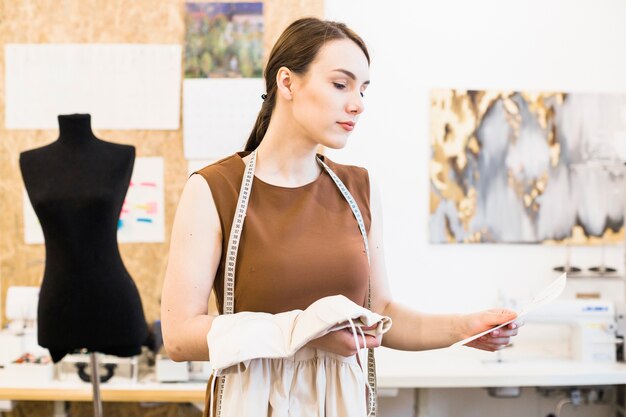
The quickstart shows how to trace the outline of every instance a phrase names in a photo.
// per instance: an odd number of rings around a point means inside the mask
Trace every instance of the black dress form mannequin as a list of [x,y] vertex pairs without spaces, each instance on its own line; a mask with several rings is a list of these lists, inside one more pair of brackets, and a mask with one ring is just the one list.
[[110,143],[96,138],[91,130],[90,115],[59,115],[60,136],[54,143],[20,154],[20,167],[28,195],[41,224],[45,240],[46,261],[38,308],[38,341],[41,346],[48,348],[54,362],[60,361],[65,354],[81,349],[126,357],[139,354],[146,339],[148,330],[139,293],[122,261],[117,244],[117,224],[134,165],[135,150],[132,146]]

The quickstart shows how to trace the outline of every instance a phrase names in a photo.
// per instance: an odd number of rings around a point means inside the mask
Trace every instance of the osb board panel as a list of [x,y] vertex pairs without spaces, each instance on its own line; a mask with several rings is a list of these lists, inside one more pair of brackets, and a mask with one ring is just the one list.
[[[179,0],[140,0],[107,2],[91,0],[0,0],[0,72],[4,74],[4,43],[150,43],[181,44],[184,36],[184,2]],[[4,75],[0,80],[0,208],[0,279],[2,286],[0,293],[1,308],[4,303],[7,288],[12,285],[40,285],[45,262],[45,251],[43,245],[25,245],[23,239],[22,182],[18,164],[19,154],[23,151],[44,145],[55,140],[59,133],[55,130],[8,130],[4,128]],[[163,156],[165,163],[165,220],[166,242],[158,244],[121,244],[120,248],[124,262],[140,291],[148,321],[152,322],[159,317],[159,299],[166,266],[172,223],[178,199],[187,177],[187,167],[183,155],[182,128],[176,131],[127,131],[93,130],[98,137],[108,141],[135,145],[137,156]],[[266,0],[264,4],[266,31],[264,42],[266,57],[273,43],[288,24],[298,17],[307,16],[323,17],[323,0]],[[3,324],[4,311],[0,311],[0,324]]]
[[[166,404],[144,403],[140,404],[136,403],[117,403],[103,402],[103,415],[110,417],[200,417],[203,413],[190,404]],[[8,417],[47,417],[53,415],[54,407],[52,402],[43,402],[24,401],[17,402],[13,411],[2,414]],[[75,402],[68,404],[67,415],[74,417],[91,417],[94,415],[93,404],[89,402]]]
[[[103,415],[107,417],[202,417],[202,412],[190,404],[176,404],[134,403],[115,403],[103,402]],[[70,405],[68,415],[74,417],[92,417],[94,412],[92,403],[84,402],[75,402]]]
[[3,416],[12,417],[46,417],[54,415],[54,403],[50,402],[35,402],[30,401],[26,402],[16,402],[12,411],[4,413]]

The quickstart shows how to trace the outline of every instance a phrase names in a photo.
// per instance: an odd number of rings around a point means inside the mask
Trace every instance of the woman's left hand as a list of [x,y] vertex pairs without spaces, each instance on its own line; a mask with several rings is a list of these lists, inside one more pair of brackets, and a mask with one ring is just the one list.
[[[492,309],[470,314],[464,316],[464,327],[462,339],[485,331],[493,327],[514,319],[517,315],[514,311],[503,309]],[[508,325],[488,333],[466,344],[466,346],[488,351],[497,351],[509,345],[511,337],[518,335],[518,328],[524,323],[520,320],[511,323]]]

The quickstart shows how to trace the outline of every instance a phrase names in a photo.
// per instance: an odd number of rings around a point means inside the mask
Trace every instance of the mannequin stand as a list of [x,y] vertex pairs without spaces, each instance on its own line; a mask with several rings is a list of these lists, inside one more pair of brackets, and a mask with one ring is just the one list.
[[100,379],[98,369],[98,360],[96,352],[90,352],[91,372],[91,379],[93,391],[94,415],[96,417],[103,417],[102,407],[102,403],[100,393]]

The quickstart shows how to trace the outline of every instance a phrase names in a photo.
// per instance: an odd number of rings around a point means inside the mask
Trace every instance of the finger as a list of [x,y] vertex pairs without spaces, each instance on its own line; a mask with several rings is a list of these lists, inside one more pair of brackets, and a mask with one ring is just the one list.
[[485,335],[479,339],[489,343],[493,342],[495,340],[502,338],[509,338],[511,337],[509,333],[513,331],[504,331],[498,330],[500,331],[495,331]]
[[485,350],[490,351],[492,352],[501,350],[510,345],[506,344],[502,344],[486,343],[482,343],[480,346]]
[[[360,327],[360,330],[365,331],[363,332],[376,329],[377,326],[373,325],[375,326],[365,327]],[[353,331],[351,327],[348,327],[343,330],[347,330],[351,333],[353,333]],[[361,332],[358,329],[358,327],[355,327],[356,333],[358,335],[360,335]]]
[[346,357],[353,356],[357,351],[356,345],[360,346],[363,342],[359,336],[355,344],[355,337],[353,333],[348,329],[343,329],[335,333],[340,334],[340,347],[341,345],[340,354]]
[[[342,343],[345,345],[350,346],[353,348],[355,347],[355,336],[350,329],[343,329],[338,332],[336,332],[341,334]],[[357,341],[361,338],[359,337],[358,336]],[[361,343],[363,342],[358,342]]]
[[509,344],[510,342],[510,337],[501,334],[495,335],[491,334],[487,334],[477,339],[477,343],[496,344],[503,344],[501,343]]
[[506,345],[510,344],[510,338],[506,337],[500,337],[496,338],[491,338],[491,340],[485,342],[485,343],[497,345]]
[[494,335],[491,336],[495,337],[510,337],[517,336],[517,329],[513,329],[515,330],[505,330]]
[[[381,342],[377,337],[370,335],[365,335],[365,343],[362,336],[358,333],[357,338],[358,344],[360,349],[366,348],[374,348],[380,346]],[[342,329],[341,332],[343,332],[344,343],[346,343],[353,348],[355,345],[354,339],[354,335],[349,328],[347,329]]]
[[348,337],[351,339],[353,339],[354,335],[353,337],[354,334],[350,328],[345,328],[340,330],[336,333],[340,333],[344,336],[342,337]]
[[512,329],[502,328],[493,331],[487,334],[487,336],[496,337],[507,337],[514,336],[518,334],[518,329],[516,328]]
[[366,348],[364,347],[371,348],[380,347],[380,341],[377,337],[369,335],[365,335],[365,341],[366,345],[365,345],[362,337],[359,337],[359,344],[360,348]]

